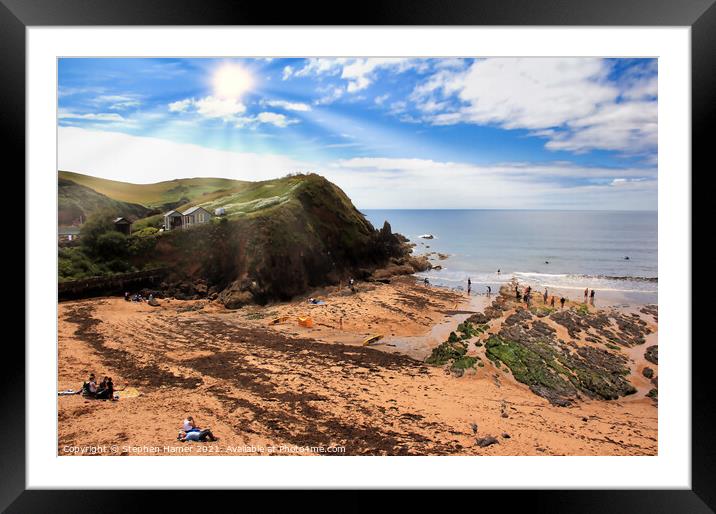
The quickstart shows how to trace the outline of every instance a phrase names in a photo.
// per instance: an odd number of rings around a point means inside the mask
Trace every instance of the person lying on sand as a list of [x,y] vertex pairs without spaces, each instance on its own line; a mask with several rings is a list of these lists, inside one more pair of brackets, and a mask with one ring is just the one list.
[[209,428],[198,431],[191,430],[190,432],[180,431],[177,439],[182,442],[191,441],[205,442],[208,441],[218,441],[219,439],[213,435],[213,434]]

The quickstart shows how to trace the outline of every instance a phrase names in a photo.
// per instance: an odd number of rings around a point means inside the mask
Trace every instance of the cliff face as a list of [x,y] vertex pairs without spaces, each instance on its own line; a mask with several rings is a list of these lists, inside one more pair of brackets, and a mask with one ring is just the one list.
[[409,250],[400,235],[393,234],[388,223],[379,231],[357,210],[342,190],[319,175],[306,175],[294,180],[290,193],[272,206],[243,216],[218,220],[206,226],[154,236],[152,247],[143,252],[143,261],[170,268],[172,272],[163,287],[166,293],[180,297],[215,293],[227,307],[236,308],[248,303],[263,303],[274,300],[287,300],[313,288],[345,281],[350,277],[367,278],[377,268],[397,264],[410,266]]

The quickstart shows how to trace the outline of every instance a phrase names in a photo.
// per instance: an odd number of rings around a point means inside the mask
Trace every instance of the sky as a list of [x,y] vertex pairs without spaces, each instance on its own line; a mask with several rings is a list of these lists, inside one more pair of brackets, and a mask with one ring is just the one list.
[[359,208],[473,208],[657,210],[657,59],[542,58],[341,58],[273,59],[63,58],[58,63],[58,169],[141,184],[190,177],[222,177],[246,180],[264,180],[298,172],[317,172],[340,186]]

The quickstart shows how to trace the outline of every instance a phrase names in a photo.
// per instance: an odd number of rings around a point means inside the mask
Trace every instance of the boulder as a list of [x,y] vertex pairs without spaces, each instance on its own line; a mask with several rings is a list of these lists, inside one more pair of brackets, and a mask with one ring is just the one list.
[[476,439],[476,444],[481,447],[487,447],[494,444],[499,444],[499,442],[495,437],[491,436],[487,436],[487,437]]

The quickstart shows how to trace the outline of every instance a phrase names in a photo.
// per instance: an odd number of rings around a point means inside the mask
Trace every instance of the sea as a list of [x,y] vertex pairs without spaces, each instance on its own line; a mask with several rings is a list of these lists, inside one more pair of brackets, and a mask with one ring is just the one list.
[[[571,211],[543,210],[361,210],[377,229],[387,220],[395,232],[401,233],[415,243],[414,255],[436,252],[429,257],[434,264],[443,268],[416,274],[421,278],[427,277],[431,284],[466,291],[468,277],[471,281],[473,294],[484,294],[490,285],[493,293],[503,284],[514,278],[542,292],[547,287],[549,294],[565,295],[572,299],[581,299],[585,288],[594,289],[596,299],[614,303],[658,303],[658,217],[656,211]],[[447,255],[446,259],[440,260],[436,253]]]

